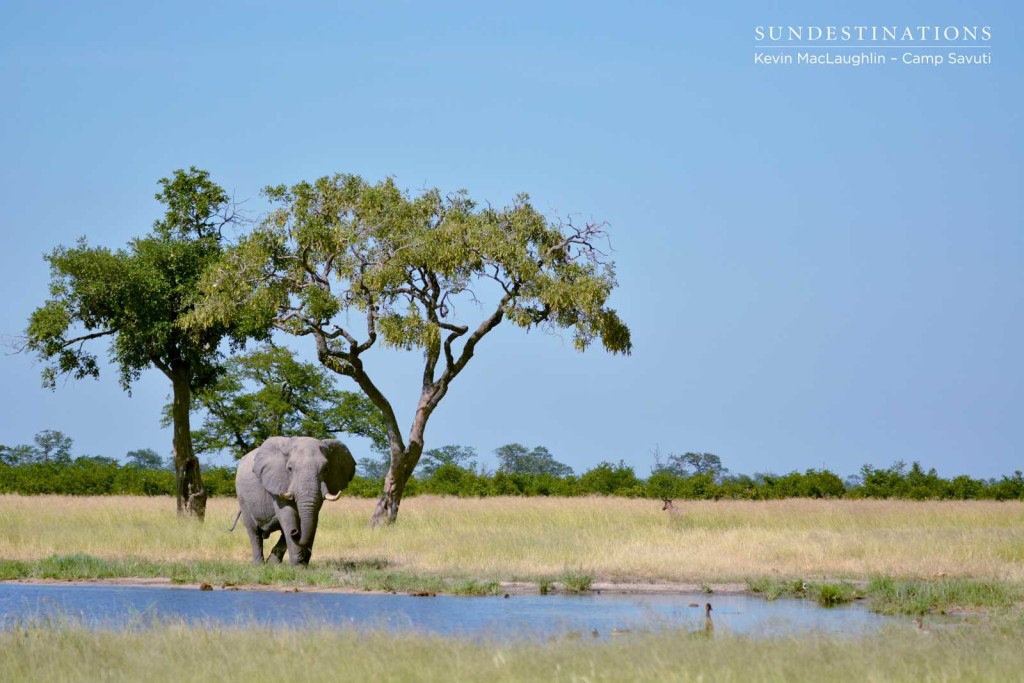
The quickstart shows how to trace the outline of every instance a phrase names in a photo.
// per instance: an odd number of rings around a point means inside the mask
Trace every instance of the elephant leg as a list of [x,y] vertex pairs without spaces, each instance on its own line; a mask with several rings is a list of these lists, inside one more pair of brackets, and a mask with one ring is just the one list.
[[270,552],[267,558],[267,563],[272,564],[280,564],[283,560],[284,553],[288,548],[286,542],[286,535],[282,532],[281,536]]
[[259,529],[254,528],[247,519],[245,525],[250,539],[252,550],[253,563],[262,565],[264,563],[263,552],[263,536]]
[[294,566],[302,565],[303,566],[308,565],[311,553],[309,549],[304,548],[296,543],[294,540],[283,535],[282,540],[286,540],[290,564]]

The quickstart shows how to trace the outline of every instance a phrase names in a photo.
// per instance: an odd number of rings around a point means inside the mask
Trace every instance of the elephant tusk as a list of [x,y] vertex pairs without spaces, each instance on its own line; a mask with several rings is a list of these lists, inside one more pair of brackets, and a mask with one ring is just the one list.
[[290,501],[294,500],[294,494],[289,490],[281,494],[280,497],[286,500]]
[[330,494],[328,493],[324,495],[324,499],[328,501],[335,501],[341,496],[341,492],[339,491],[338,493],[334,494]]

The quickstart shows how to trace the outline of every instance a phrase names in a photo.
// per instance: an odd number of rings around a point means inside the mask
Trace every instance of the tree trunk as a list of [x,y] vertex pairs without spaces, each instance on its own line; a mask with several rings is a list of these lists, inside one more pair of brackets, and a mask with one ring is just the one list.
[[172,409],[173,431],[173,454],[175,467],[177,511],[179,516],[192,516],[200,521],[204,520],[207,496],[201,477],[200,464],[193,451],[190,427],[190,414],[191,392],[188,367],[175,367],[172,374],[173,398]]
[[370,522],[371,527],[393,524],[396,520],[404,489],[418,461],[423,448],[423,441],[413,441],[408,449],[396,455],[393,451],[390,467],[384,482],[384,488]]

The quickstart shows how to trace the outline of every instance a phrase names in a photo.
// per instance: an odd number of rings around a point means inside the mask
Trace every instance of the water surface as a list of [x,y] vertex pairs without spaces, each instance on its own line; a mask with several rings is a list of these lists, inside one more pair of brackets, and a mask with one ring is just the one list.
[[704,631],[704,603],[712,602],[715,631],[769,637],[815,632],[839,635],[858,635],[877,629],[894,619],[870,612],[860,603],[825,609],[807,600],[781,599],[773,601],[742,594],[688,594],[654,595],[604,594],[491,597],[436,596],[432,597],[368,593],[335,593],[228,590],[202,591],[186,587],[138,587],[95,585],[53,585],[0,583],[0,628],[8,629],[20,623],[67,619],[90,626],[118,627],[146,625],[155,621],[181,621],[205,624],[291,626],[323,625],[437,634],[448,636],[502,638],[580,636],[604,638],[627,631],[679,628]]

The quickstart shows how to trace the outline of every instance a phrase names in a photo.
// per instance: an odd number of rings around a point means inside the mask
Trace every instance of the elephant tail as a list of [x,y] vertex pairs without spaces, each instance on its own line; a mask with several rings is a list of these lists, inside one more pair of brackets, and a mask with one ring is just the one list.
[[233,532],[241,515],[241,508],[236,515],[235,519],[231,526],[228,530],[229,532]]

